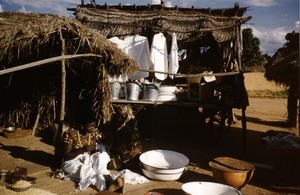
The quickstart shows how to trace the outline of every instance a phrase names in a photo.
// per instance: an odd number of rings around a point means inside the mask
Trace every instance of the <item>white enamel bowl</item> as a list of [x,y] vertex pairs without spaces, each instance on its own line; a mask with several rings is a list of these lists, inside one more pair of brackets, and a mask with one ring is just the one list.
[[184,155],[178,152],[173,151],[169,150],[153,150],[142,153],[139,158],[141,163],[142,163],[142,168],[146,169],[146,170],[158,173],[165,174],[180,173],[184,171],[186,167],[189,163],[189,159]]
[[176,86],[160,86],[158,89],[158,94],[174,94],[176,91]]
[[159,173],[151,171],[148,170],[142,167],[142,171],[145,176],[154,180],[167,181],[171,181],[178,180],[186,169],[183,170],[183,171],[176,173]]
[[234,188],[230,186],[218,183],[210,182],[204,182],[196,181],[194,182],[190,182],[186,183],[181,186],[182,190],[184,191],[186,195],[204,195],[202,194],[209,195],[242,195],[243,193],[235,188]]

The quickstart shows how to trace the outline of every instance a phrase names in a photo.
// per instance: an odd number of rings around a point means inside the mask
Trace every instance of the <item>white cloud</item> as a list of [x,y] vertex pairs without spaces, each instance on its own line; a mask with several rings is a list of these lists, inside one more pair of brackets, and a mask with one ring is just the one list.
[[269,28],[257,27],[253,27],[252,25],[253,35],[256,37],[260,40],[260,49],[262,53],[266,53],[270,55],[273,55],[277,50],[278,49],[283,46],[284,43],[286,42],[285,37],[286,34],[293,31],[293,29],[290,29],[282,27],[273,29]]
[[33,0],[1,0],[4,1],[8,4],[13,5],[19,5],[21,10],[24,7],[33,7],[31,8],[37,9],[52,10],[53,13],[57,14],[66,15],[68,14],[66,8],[71,6],[80,4],[80,0],[50,0],[52,1],[46,0],[37,0],[39,1]]
[[295,27],[298,32],[300,28],[300,21],[299,20],[295,22]]
[[20,10],[17,11],[25,13],[29,11],[26,11],[26,10],[25,6],[22,6]]
[[0,5],[0,12],[3,12],[4,11],[1,4]]
[[152,0],[151,3],[151,4],[156,5],[161,3],[161,1],[159,0]]
[[279,4],[275,1],[277,0],[248,0],[244,2],[242,3],[244,3],[251,6],[264,7],[269,7]]
[[168,1],[163,4],[167,7],[174,7],[172,4],[172,2]]

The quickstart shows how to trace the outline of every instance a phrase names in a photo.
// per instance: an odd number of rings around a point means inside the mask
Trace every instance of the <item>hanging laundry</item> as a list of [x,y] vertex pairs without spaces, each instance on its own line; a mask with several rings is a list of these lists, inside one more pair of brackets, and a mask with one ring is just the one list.
[[[112,37],[109,39],[107,39],[113,43],[120,49],[125,53],[126,43],[124,40],[120,39],[117,37]],[[110,82],[116,81],[120,82],[124,82],[128,80],[128,77],[125,75],[120,75],[118,78],[114,75],[109,75],[108,77]]]
[[120,49],[124,52],[125,52],[126,44],[126,42],[125,41],[120,39],[117,37],[111,37],[111,38],[107,40],[109,40],[113,43]]
[[[173,74],[177,73],[177,72],[179,68],[178,52],[177,37],[175,33],[172,34],[172,39],[171,50],[169,56],[169,71],[167,72],[171,73],[175,73]],[[173,75],[170,75],[170,78],[173,78]]]
[[[165,36],[161,33],[159,33],[154,35],[150,53],[152,64],[153,62],[153,67],[150,69],[157,71],[168,72],[168,60],[167,47],[166,40]],[[155,77],[160,80],[163,80],[167,78],[167,74],[155,73]]]
[[[151,66],[150,55],[149,49],[149,45],[147,37],[142,36],[138,35],[134,35],[126,38],[124,40],[126,44],[125,51],[128,55],[138,62],[140,69],[149,70]],[[149,76],[149,72],[147,72],[139,71],[139,72],[131,76],[129,79],[135,80],[139,80],[139,79],[148,77]]]

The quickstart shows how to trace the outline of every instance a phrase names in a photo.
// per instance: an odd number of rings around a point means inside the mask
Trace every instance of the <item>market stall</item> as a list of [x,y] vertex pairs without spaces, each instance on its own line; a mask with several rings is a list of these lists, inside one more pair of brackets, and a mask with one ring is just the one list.
[[[221,105],[218,109],[223,110],[221,126],[223,126],[225,119],[229,117],[235,107],[243,110],[244,141],[246,137],[246,120],[245,111],[248,104],[247,94],[244,86],[241,60],[242,46],[242,40],[241,25],[250,20],[252,16],[242,17],[248,8],[241,8],[237,2],[233,8],[216,9],[206,8],[181,8],[177,6],[169,7],[162,2],[156,5],[97,5],[94,0],[90,5],[83,2],[75,8],[69,8],[80,22],[87,26],[97,30],[127,54],[139,63],[140,71],[129,77],[120,72],[115,75],[107,75],[113,84],[117,82],[121,83],[114,89],[120,90],[124,84],[127,94],[112,98],[112,103],[143,104],[149,103],[155,105],[171,103],[175,105],[184,102],[190,102],[196,107],[210,104]],[[150,83],[152,90],[156,88],[158,96],[149,98],[145,92]],[[127,92],[135,91],[135,98]],[[175,94],[174,85],[177,92],[184,92]]]

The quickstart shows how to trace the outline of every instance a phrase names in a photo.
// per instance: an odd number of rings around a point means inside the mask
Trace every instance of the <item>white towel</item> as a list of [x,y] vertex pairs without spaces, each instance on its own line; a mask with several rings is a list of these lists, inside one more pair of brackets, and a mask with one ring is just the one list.
[[[172,34],[172,39],[171,50],[169,56],[169,73],[175,73],[173,74],[177,73],[177,72],[179,68],[178,50],[177,39],[177,37],[175,33]],[[171,75],[170,74],[170,78],[172,78],[175,76]]]
[[126,42],[125,41],[120,39],[117,37],[113,37],[109,39],[107,40],[109,40],[113,43],[120,49],[124,52],[125,52],[126,44]]
[[[153,62],[153,67],[150,69],[157,71],[168,72],[168,57],[166,40],[165,36],[161,33],[159,33],[154,35],[150,53],[152,64]],[[160,80],[163,80],[167,78],[167,74],[155,73],[156,78]]]
[[[147,37],[142,36],[138,35],[134,35],[126,38],[124,40],[126,44],[125,52],[139,64],[141,70],[142,69],[149,70],[152,65],[150,59],[149,45]],[[145,78],[149,76],[149,72],[144,72],[140,71],[129,78],[129,79],[136,80],[143,78]]]

